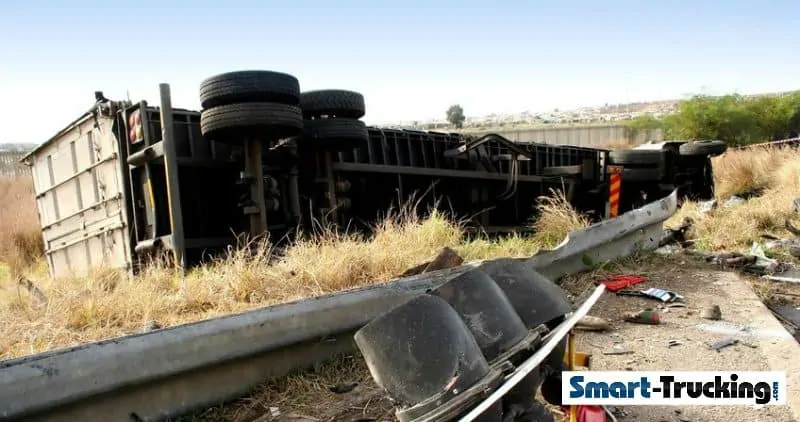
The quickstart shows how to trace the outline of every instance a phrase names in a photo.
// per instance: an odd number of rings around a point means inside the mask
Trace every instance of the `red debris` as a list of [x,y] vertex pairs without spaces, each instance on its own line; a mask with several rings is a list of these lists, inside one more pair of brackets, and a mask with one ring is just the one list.
[[623,319],[628,322],[642,324],[654,325],[658,325],[661,323],[660,316],[657,312],[653,311],[645,310],[634,313],[630,312],[623,314]]
[[632,275],[617,275],[601,282],[603,284],[606,286],[606,289],[612,292],[616,292],[637,284],[647,281],[644,277]]
[[605,409],[601,406],[583,405],[579,405],[577,411],[577,422],[606,422],[606,414]]

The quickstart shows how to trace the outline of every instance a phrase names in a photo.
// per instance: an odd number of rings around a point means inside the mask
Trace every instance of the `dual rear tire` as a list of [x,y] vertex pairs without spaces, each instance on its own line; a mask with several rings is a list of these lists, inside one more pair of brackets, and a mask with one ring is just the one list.
[[273,71],[250,70],[224,73],[204,80],[200,85],[201,119],[201,133],[206,137],[225,142],[235,142],[253,138],[269,142],[301,135],[300,142],[324,149],[343,149],[356,147],[369,139],[367,126],[359,119],[365,115],[365,104],[363,95],[357,92],[342,90],[318,90],[301,93],[298,79],[291,75]]

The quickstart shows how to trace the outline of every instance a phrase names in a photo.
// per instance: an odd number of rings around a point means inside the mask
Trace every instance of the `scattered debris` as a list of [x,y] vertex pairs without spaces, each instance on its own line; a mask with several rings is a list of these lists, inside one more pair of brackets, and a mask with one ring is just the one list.
[[141,331],[145,333],[148,332],[154,331],[162,328],[161,324],[154,320],[149,320],[144,323]]
[[610,329],[610,325],[607,320],[599,317],[587,315],[580,319],[574,328],[581,329],[587,331],[604,331]]
[[717,208],[718,202],[717,204],[717,200],[710,200],[706,201],[703,201],[698,204],[699,206],[699,212],[702,214],[706,214],[712,211]]
[[463,263],[463,259],[456,251],[449,247],[444,247],[433,260],[416,266],[409,269],[400,276],[404,277],[416,275],[443,269],[457,267]]
[[678,301],[683,301],[684,298],[676,292],[662,289],[654,288],[650,288],[641,292],[647,297],[660,300],[663,302],[668,303]]
[[276,418],[280,417],[281,415],[280,409],[277,407],[269,407],[269,412],[253,420],[253,422],[265,422],[273,420]]
[[702,310],[700,316],[704,319],[713,320],[717,320],[717,321],[722,319],[722,315],[720,307],[717,305],[712,305]]
[[44,307],[47,303],[47,298],[43,291],[38,288],[31,280],[23,276],[18,276],[18,285],[26,289],[31,296],[34,300],[34,307],[39,308]]
[[295,420],[301,422],[322,422],[322,420],[321,419],[305,415],[303,415],[295,413],[291,413],[286,415],[286,418],[290,420]]
[[765,190],[765,186],[758,186],[743,190],[743,191],[739,192],[737,196],[745,200],[753,198],[762,196]]
[[762,278],[768,280],[772,281],[789,283],[798,284],[800,283],[800,273],[794,270],[790,270],[783,273],[779,276],[771,275],[763,275]]
[[677,301],[681,301],[685,298],[673,291],[655,288],[650,288],[642,291],[628,290],[621,290],[616,292],[617,295],[624,296],[629,296],[640,297],[659,300],[665,303],[668,303]]
[[744,203],[745,201],[746,200],[738,196],[732,196],[725,201],[724,208],[728,208],[740,205]]
[[721,349],[735,345],[739,344],[739,340],[734,338],[728,338],[714,343],[710,345],[710,349],[719,352],[721,351]]
[[794,327],[795,329],[800,328],[800,308],[792,306],[784,305],[777,305],[767,304],[767,307],[780,319]]
[[606,421],[607,410],[603,406],[593,405],[577,405],[577,421],[582,422],[587,422]]
[[628,296],[639,297],[643,297],[645,296],[643,292],[642,291],[634,290],[620,290],[615,293],[619,296]]
[[800,342],[800,308],[784,305],[775,305],[767,303],[767,306],[781,323],[789,330],[796,340]]
[[669,348],[681,345],[683,344],[680,340],[674,339],[670,339],[672,340],[668,340],[668,342],[667,347]]
[[740,254],[742,253],[737,253],[727,253],[721,254],[716,257],[722,265],[729,267],[742,267],[754,264],[756,263],[757,259],[755,256]]
[[606,411],[610,413],[611,413],[612,416],[617,417],[626,417],[630,415],[630,412],[621,408],[614,406],[608,406],[610,407],[606,407]]
[[800,239],[796,239],[792,238],[788,239],[784,239],[769,235],[764,234],[762,237],[769,240],[763,246],[768,250],[784,250],[794,257],[800,257]]
[[756,262],[748,268],[752,272],[757,272],[763,274],[768,274],[770,275],[780,273],[787,271],[790,267],[788,264],[782,263],[774,259],[767,257],[763,246],[757,242],[754,242],[751,247],[750,254],[756,258]]
[[687,246],[687,242],[686,235],[691,228],[694,222],[691,218],[685,217],[682,221],[681,225],[674,229],[668,228],[664,230],[664,234],[658,245],[662,247],[671,244],[677,244],[681,246]]
[[677,302],[675,303],[669,303],[663,306],[661,309],[664,313],[670,312],[671,309],[680,308],[686,308],[686,304]]
[[606,290],[613,292],[617,292],[631,286],[647,281],[644,277],[633,275],[616,275],[600,282],[602,284],[606,286]]
[[635,353],[631,350],[620,344],[614,344],[611,348],[607,350],[602,352],[603,355],[625,355],[631,354]]
[[329,387],[330,391],[337,394],[341,394],[348,393],[354,389],[360,384],[357,382],[345,382]]
[[672,244],[668,244],[663,246],[662,246],[654,250],[655,253],[662,255],[669,255],[677,253],[682,251],[684,249],[678,245]]
[[660,316],[657,312],[649,310],[643,310],[638,312],[632,313],[625,313],[622,318],[627,322],[635,323],[640,324],[655,325],[659,325],[661,323]]
[[772,275],[788,271],[791,267],[789,264],[767,257],[764,248],[761,244],[754,242],[748,254],[744,254],[737,252],[726,252],[715,254],[710,254],[696,253],[708,262],[715,263],[730,268],[738,268],[743,271],[759,275]]

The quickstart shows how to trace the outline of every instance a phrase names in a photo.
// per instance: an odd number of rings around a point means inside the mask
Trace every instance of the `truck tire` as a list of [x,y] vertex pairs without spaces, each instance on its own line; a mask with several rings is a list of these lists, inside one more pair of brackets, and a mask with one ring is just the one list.
[[631,182],[649,182],[660,181],[663,177],[663,171],[659,168],[623,168],[621,176],[623,185],[626,181]]
[[702,155],[715,156],[724,153],[727,149],[727,145],[725,142],[716,140],[705,140],[703,141],[694,141],[686,143],[680,145],[679,150],[680,155],[687,156],[704,156]]
[[664,152],[659,150],[620,150],[618,151],[611,151],[609,154],[609,160],[611,165],[660,165],[664,160]]
[[365,123],[359,120],[353,119],[330,119],[304,120],[303,139],[306,143],[311,144],[318,148],[332,150],[349,149],[358,147],[365,144],[369,139],[369,134]]
[[230,72],[213,76],[201,82],[199,93],[202,109],[208,109],[218,106],[251,102],[270,102],[295,106],[299,105],[300,92],[299,81],[293,75],[271,71],[251,70]]
[[317,117],[321,115],[331,115],[342,118],[359,119],[365,115],[365,103],[363,95],[357,92],[342,90],[318,90],[300,93],[300,106],[303,112],[306,117]]
[[223,105],[201,111],[201,133],[220,141],[232,141],[242,137],[261,136],[266,140],[275,140],[297,135],[302,132],[303,124],[302,113],[299,107],[289,105],[272,103],[241,103],[239,104]]

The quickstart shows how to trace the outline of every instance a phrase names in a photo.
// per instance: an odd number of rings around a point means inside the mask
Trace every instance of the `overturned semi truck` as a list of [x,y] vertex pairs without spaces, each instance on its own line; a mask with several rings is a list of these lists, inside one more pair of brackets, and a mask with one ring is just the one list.
[[[536,214],[536,198],[558,188],[577,209],[598,221],[663,196],[677,188],[685,196],[700,198],[714,195],[710,156],[724,152],[725,143],[677,141],[645,145],[632,150],[619,151],[528,142],[512,142],[497,134],[476,135],[369,127],[360,120],[367,112],[362,94],[344,90],[300,91],[299,80],[288,74],[269,71],[240,71],[217,75],[202,82],[200,92],[201,111],[173,108],[169,85],[161,84],[159,105],[108,100],[101,92],[95,92],[95,105],[22,159],[32,170],[50,275],[82,274],[98,266],[125,269],[132,273],[148,258],[166,252],[181,266],[193,266],[237,243],[242,234],[280,239],[307,230],[322,221],[355,230],[366,230],[387,211],[413,202],[420,213],[435,207],[466,221],[472,229],[489,233],[526,231]],[[622,178],[621,201],[609,204],[609,171],[613,169]]]

